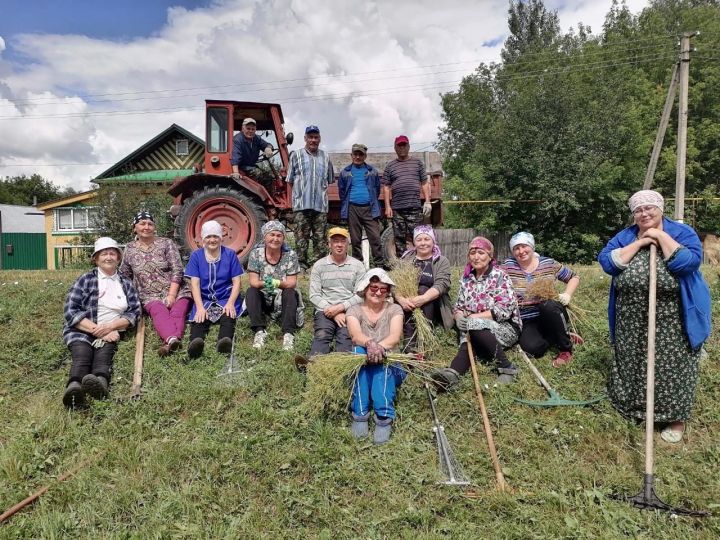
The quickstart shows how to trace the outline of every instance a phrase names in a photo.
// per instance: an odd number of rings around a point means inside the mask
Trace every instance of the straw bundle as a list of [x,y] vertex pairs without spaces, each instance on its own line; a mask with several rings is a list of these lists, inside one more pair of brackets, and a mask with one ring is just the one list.
[[[396,285],[395,290],[395,294],[408,299],[418,295],[418,285],[420,274],[420,269],[414,265],[412,261],[405,259],[398,259],[393,265],[390,275]],[[428,319],[423,314],[421,309],[417,308],[411,314],[414,320],[416,331],[415,335],[417,339],[417,348],[419,352],[429,355],[438,350],[439,346],[439,342],[433,331],[432,325]]]
[[[529,283],[526,289],[525,295],[525,299],[553,300],[558,301],[559,294],[555,287],[556,280],[547,278],[535,280]],[[571,301],[571,302],[566,308],[569,318],[569,324],[573,333],[580,334],[579,327],[590,325],[589,312]]]
[[[307,382],[304,393],[303,408],[305,413],[309,415],[333,414],[342,414],[347,411],[352,397],[352,389],[359,370],[365,364],[367,359],[366,355],[347,352],[336,352],[323,355],[316,355],[307,367]],[[442,363],[419,359],[415,354],[388,353],[386,363],[393,364],[423,380],[430,381],[430,373],[434,368],[442,367]]]

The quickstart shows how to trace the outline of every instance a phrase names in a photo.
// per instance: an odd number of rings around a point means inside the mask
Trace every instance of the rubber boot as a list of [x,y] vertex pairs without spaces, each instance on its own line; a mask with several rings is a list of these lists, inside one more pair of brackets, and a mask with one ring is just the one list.
[[76,381],[73,381],[68,384],[64,393],[63,400],[64,406],[69,409],[77,409],[84,408],[86,405],[85,394],[80,383]]
[[496,380],[496,383],[500,385],[508,384],[514,382],[519,371],[516,367],[511,364],[509,367],[497,369],[499,375]]
[[205,343],[203,338],[194,338],[190,343],[188,347],[188,358],[193,359],[200,357],[203,352]]
[[430,375],[431,378],[440,392],[445,392],[450,390],[458,384],[460,380],[460,374],[455,370],[449,367],[447,368],[437,369],[432,371]]
[[85,394],[97,400],[105,399],[108,395],[108,382],[106,378],[102,376],[97,376],[93,374],[86,374],[82,380],[82,388]]
[[382,419],[375,415],[374,414],[375,426],[373,442],[378,445],[384,444],[388,442],[390,438],[392,430],[392,425],[393,419],[388,417]]
[[352,418],[351,431],[354,437],[360,439],[368,436],[369,432],[368,422],[370,413],[363,415],[357,415],[354,413],[352,413]]

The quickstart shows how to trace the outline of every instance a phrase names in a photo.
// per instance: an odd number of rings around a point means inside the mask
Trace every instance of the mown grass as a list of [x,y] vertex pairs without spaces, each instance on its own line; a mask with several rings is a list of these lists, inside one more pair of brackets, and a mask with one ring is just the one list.
[[[78,272],[0,272],[0,507],[7,508],[87,457],[92,461],[72,479],[55,485],[33,506],[22,511],[0,528],[1,538],[442,538],[717,538],[720,534],[720,449],[717,434],[720,423],[720,383],[718,341],[715,335],[707,346],[709,357],[703,361],[695,414],[684,442],[673,447],[656,440],[657,492],[669,503],[712,510],[715,515],[704,519],[677,518],[637,510],[609,497],[613,493],[636,494],[643,476],[643,428],[621,418],[606,401],[587,408],[535,409],[515,403],[513,398],[545,399],[545,395],[526,368],[517,384],[489,390],[486,400],[501,461],[513,493],[498,493],[470,377],[465,377],[460,392],[440,397],[437,405],[455,454],[474,485],[466,490],[441,486],[429,408],[422,387],[410,378],[399,393],[399,417],[391,443],[381,448],[351,439],[346,418],[310,419],[301,414],[303,379],[295,370],[289,353],[282,353],[276,328],[266,350],[254,352],[246,319],[239,324],[238,357],[243,372],[231,378],[217,378],[225,359],[214,352],[187,364],[182,356],[158,359],[156,334],[148,329],[143,399],[128,402],[135,340],[125,339],[117,355],[112,400],[96,404],[87,412],[67,413],[60,404],[70,356],[60,341],[61,311],[66,290]],[[608,281],[596,267],[582,267],[582,285],[575,298],[592,314],[582,331],[586,340],[567,369],[553,370],[549,355],[537,363],[548,380],[567,398],[584,399],[604,391],[610,354],[605,309]],[[454,353],[453,336],[442,335],[443,353],[449,361]],[[307,352],[311,338],[309,326],[298,335],[298,348]],[[492,385],[493,374],[482,367],[481,382]],[[717,272],[708,270],[708,277],[717,295]]]

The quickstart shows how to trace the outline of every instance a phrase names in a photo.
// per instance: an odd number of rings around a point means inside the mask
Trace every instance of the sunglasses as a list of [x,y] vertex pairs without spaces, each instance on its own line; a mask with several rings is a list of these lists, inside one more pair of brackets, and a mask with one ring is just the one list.
[[387,294],[389,291],[389,287],[383,286],[374,285],[370,285],[369,287],[369,291],[373,294]]

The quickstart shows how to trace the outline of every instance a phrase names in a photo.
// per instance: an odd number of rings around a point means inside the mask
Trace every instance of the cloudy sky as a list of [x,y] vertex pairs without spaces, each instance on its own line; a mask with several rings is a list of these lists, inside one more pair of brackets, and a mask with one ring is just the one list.
[[[86,190],[95,176],[175,122],[202,137],[204,98],[278,102],[283,108],[287,130],[300,134],[308,123],[319,125],[326,151],[347,151],[353,142],[362,141],[375,151],[391,151],[393,137],[403,132],[409,136],[414,150],[432,149],[441,121],[439,93],[450,91],[481,62],[497,60],[507,32],[507,0],[263,0],[118,0],[111,2],[92,0],[0,0],[0,176],[38,173],[60,185]],[[547,7],[558,10],[563,31],[583,22],[598,33],[612,0],[546,0]],[[626,0],[633,14],[646,6],[647,0]]]

